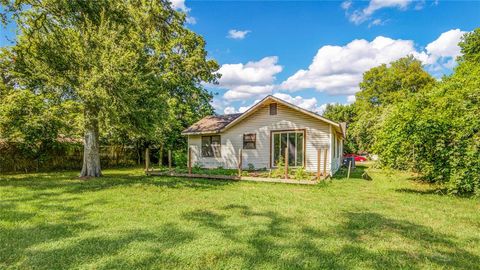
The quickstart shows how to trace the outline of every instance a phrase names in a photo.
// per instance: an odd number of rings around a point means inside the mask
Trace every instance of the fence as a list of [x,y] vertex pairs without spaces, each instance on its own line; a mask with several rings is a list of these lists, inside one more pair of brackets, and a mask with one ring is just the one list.
[[[0,173],[7,172],[28,172],[41,171],[64,170],[70,170],[81,169],[83,158],[83,145],[72,143],[59,143],[53,148],[43,152],[41,156],[25,155],[17,145],[2,143],[0,146]],[[116,145],[100,146],[100,158],[102,168],[122,167],[139,165],[144,162],[144,156],[142,153],[143,149],[130,146]],[[159,162],[154,156],[152,161]]]

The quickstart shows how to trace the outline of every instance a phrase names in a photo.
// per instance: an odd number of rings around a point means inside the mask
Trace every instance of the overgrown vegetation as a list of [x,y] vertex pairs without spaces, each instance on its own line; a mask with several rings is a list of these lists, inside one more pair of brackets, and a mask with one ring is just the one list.
[[422,68],[421,62],[411,57],[404,58],[391,63],[374,68],[366,72],[360,87],[361,91],[356,94],[356,102],[351,105],[332,105],[326,108],[325,116],[338,121],[344,121],[349,124],[347,150],[354,152],[368,152],[378,154],[380,158],[380,164],[386,167],[409,170],[420,173],[425,180],[445,185],[451,193],[473,193],[480,196],[480,28],[465,35],[459,45],[462,55],[457,59],[458,65],[452,74],[437,81]]
[[361,180],[362,169],[359,165],[352,173],[350,181],[338,176],[328,183],[312,186],[161,177],[146,177],[142,170],[104,170],[104,177],[87,181],[79,180],[77,172],[11,175],[0,175],[0,269],[255,269],[478,269],[480,258],[480,214],[480,203],[478,199],[442,195],[434,186],[408,180],[413,176],[403,172],[368,169],[373,181]]

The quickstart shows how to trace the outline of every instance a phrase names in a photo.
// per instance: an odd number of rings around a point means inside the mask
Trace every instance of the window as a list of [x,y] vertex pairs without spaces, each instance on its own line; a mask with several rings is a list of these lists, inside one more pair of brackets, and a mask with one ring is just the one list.
[[276,115],[277,113],[277,103],[272,103],[269,105],[270,111],[270,115]]
[[280,132],[272,132],[272,163],[275,168],[281,158],[285,163],[285,149],[288,148],[288,160],[289,166],[295,167],[299,167],[304,166],[304,131],[284,131]]
[[211,136],[202,136],[201,142],[202,148],[202,157],[221,157],[221,140],[220,135],[215,135]]
[[256,149],[256,134],[244,134],[243,137],[243,149]]

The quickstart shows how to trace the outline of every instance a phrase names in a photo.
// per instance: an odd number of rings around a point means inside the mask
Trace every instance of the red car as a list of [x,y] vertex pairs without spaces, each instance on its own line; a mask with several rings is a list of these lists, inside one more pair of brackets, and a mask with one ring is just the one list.
[[345,157],[344,158],[350,157],[354,157],[354,160],[357,162],[361,162],[368,161],[366,160],[368,159],[363,156],[355,154],[347,154],[343,156]]

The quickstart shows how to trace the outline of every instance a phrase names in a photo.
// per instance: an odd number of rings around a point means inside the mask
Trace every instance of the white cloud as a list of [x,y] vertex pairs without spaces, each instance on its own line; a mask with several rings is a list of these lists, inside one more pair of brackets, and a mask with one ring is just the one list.
[[[299,96],[294,97],[288,94],[282,93],[276,93],[272,95],[274,96],[304,109],[320,114],[325,110],[327,104],[319,105],[317,99],[314,97],[310,98],[306,98]],[[224,114],[238,113],[242,113],[244,112],[262,100],[258,99],[246,106],[241,106],[237,111],[233,106],[229,106],[224,109]]]
[[441,58],[455,58],[460,55],[460,48],[458,44],[462,37],[466,32],[459,29],[453,29],[443,33],[434,41],[430,43],[425,47],[426,51],[429,55],[428,63],[431,64],[435,62]]
[[219,80],[219,84],[217,87],[230,89],[224,94],[224,98],[228,101],[241,100],[264,95],[271,93],[274,88],[275,75],[282,71],[282,67],[277,64],[279,58],[275,56],[270,56],[264,58],[259,61],[251,61],[244,64],[240,63],[236,64],[226,64],[222,65],[218,72],[222,75]]
[[351,104],[355,102],[356,100],[356,96],[354,95],[351,95],[347,96],[347,104]]
[[170,1],[173,8],[185,12],[191,11],[190,10],[185,4],[185,0],[168,0]]
[[350,9],[351,5],[352,7],[352,1],[350,0],[349,0],[342,2],[342,4],[341,5],[342,9],[346,10]]
[[373,20],[373,21],[369,23],[368,27],[371,28],[373,26],[377,26],[384,25],[386,21],[384,21],[380,19],[377,19]]
[[230,106],[226,107],[224,110],[224,114],[231,114],[236,113],[236,111],[234,107]]
[[294,97],[284,93],[276,93],[272,96],[274,96],[285,101],[307,110],[321,114],[325,109],[323,105],[319,107],[317,99],[315,97],[309,98],[305,98],[300,96],[296,96]]
[[383,64],[387,64],[393,61],[411,54],[425,65],[428,70],[435,71],[434,75],[445,69],[450,69],[455,66],[455,59],[460,53],[460,49],[458,43],[465,32],[458,29],[454,29],[443,33],[434,41],[428,44],[424,51],[416,50],[413,40],[397,40],[380,36],[370,42],[366,40],[355,40],[344,46],[335,46],[327,45],[320,48],[314,58],[308,69],[301,69],[280,84],[280,89],[294,91],[305,89],[313,89],[335,95],[351,95],[359,90],[358,85],[362,80],[364,72],[376,66]]
[[[345,95],[347,103],[352,103],[356,100],[354,95],[359,89],[358,84],[362,81],[364,72],[376,66],[389,63],[410,54],[420,60],[432,75],[439,77],[456,65],[455,59],[460,53],[458,43],[465,32],[457,28],[443,33],[436,39],[427,45],[424,50],[417,50],[412,40],[397,40],[380,36],[371,41],[361,39],[353,41],[343,46],[337,46],[327,45],[320,48],[307,69],[299,70],[279,85],[275,84],[276,75],[282,71],[282,67],[278,63],[278,57],[274,56],[266,57],[258,61],[251,61],[244,64],[223,64],[219,71],[222,75],[218,86],[212,86],[227,90],[222,97],[215,98],[213,104],[216,109],[221,111],[238,112],[243,112],[251,106],[243,106],[252,100],[262,98],[276,90],[284,90],[295,91],[305,89],[312,89],[332,95]],[[319,105],[317,101],[311,98],[307,99],[298,96],[294,97],[278,92],[279,97],[309,110],[321,112],[325,105]],[[241,101],[241,106],[237,111],[231,105],[233,101]]]
[[234,87],[229,90],[225,93],[223,97],[228,101],[243,100],[248,99],[253,97],[264,96],[269,94],[272,93],[274,86],[272,85],[259,86],[247,85],[243,85],[235,87]]
[[187,16],[186,19],[186,23],[191,24],[193,25],[197,23],[196,19],[195,17]]
[[325,92],[329,94],[354,94],[358,89],[358,84],[362,79],[362,74],[369,69],[384,63],[388,63],[409,54],[418,55],[414,47],[413,41],[405,40],[396,40],[380,36],[369,42],[366,40],[355,40],[344,46],[335,46],[327,45],[320,48],[307,70],[299,70],[280,85],[283,90],[297,90],[313,88],[321,92]]
[[[341,4],[343,9],[347,10],[347,15],[350,21],[356,24],[360,24],[370,19],[376,11],[385,8],[397,8],[401,10],[405,10],[414,0],[370,0],[368,6],[363,9],[357,9],[352,12],[348,12],[352,5],[351,4],[345,5],[345,2]],[[416,8],[421,7],[417,3]]]
[[241,30],[232,29],[228,31],[228,33],[227,37],[233,39],[243,39],[245,38],[247,34],[251,32],[250,30],[245,30],[243,31]]
[[246,111],[251,107],[257,103],[258,101],[258,100],[254,102],[254,103],[249,106],[241,106],[238,111],[240,113],[242,113]]
[[185,0],[169,0],[173,9],[182,11],[183,12],[187,14],[185,21],[188,24],[196,24],[196,18],[189,16],[188,16],[187,12],[188,14],[190,10],[191,9],[187,7],[185,3]]

